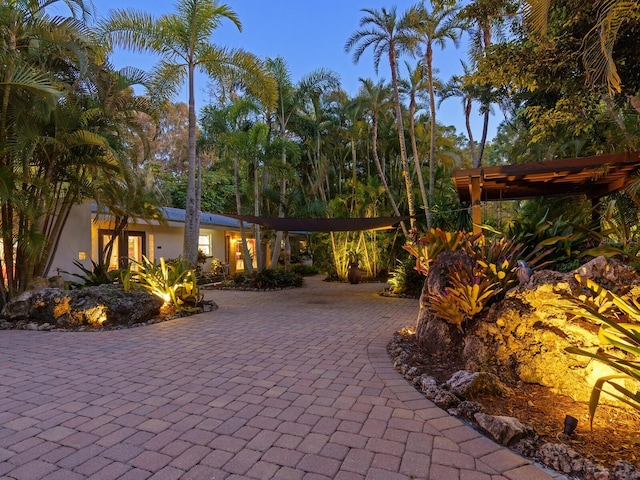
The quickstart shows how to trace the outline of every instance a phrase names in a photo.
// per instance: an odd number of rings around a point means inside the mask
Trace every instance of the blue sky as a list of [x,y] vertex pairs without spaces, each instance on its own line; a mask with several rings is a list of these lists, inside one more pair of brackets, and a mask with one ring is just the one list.
[[[380,63],[379,77],[374,70],[372,57],[368,51],[355,66],[352,61],[352,54],[344,52],[344,45],[349,36],[359,28],[363,8],[377,9],[396,5],[400,14],[415,2],[411,0],[386,1],[382,0],[228,0],[224,2],[236,12],[244,28],[240,33],[231,22],[225,20],[223,26],[216,31],[211,41],[217,45],[242,48],[261,57],[283,57],[289,66],[294,82],[317,68],[327,68],[339,74],[344,90],[354,96],[359,88],[359,77],[391,79],[388,64],[384,61]],[[111,9],[134,8],[157,16],[175,11],[175,2],[171,0],[93,0],[99,17],[106,17]],[[460,59],[466,59],[467,40],[463,39],[457,50],[451,42],[444,51],[435,50],[435,62],[439,77],[446,81],[452,75],[461,72]],[[460,133],[466,134],[463,112],[459,99],[454,98],[443,102],[438,112],[438,121],[446,125],[454,125]],[[145,55],[119,52],[112,58],[117,68],[132,65],[148,70],[156,60]],[[202,105],[207,99],[205,77],[199,77],[196,95],[198,105]],[[473,114],[474,136],[480,138],[480,115]],[[499,120],[494,116],[491,120],[490,138],[494,135]],[[175,101],[186,101],[186,93],[182,93]],[[407,58],[413,66],[415,60]]]

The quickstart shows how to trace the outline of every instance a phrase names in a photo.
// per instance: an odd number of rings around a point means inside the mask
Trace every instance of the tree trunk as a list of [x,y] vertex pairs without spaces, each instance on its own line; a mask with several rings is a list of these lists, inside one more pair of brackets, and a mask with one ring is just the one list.
[[197,265],[198,247],[198,241],[200,218],[196,198],[196,122],[195,105],[194,82],[195,64],[191,62],[189,65],[188,80],[188,130],[189,134],[188,157],[186,204],[184,232],[183,253],[183,258],[193,267]]
[[419,160],[415,130],[415,119],[414,117],[416,108],[415,95],[412,94],[410,103],[409,114],[410,127],[409,128],[412,151],[414,162],[415,172],[418,178],[418,180],[427,222],[427,227],[431,229],[431,218],[428,200],[423,178],[420,159]]
[[[435,170],[436,134],[436,117],[435,90],[433,76],[433,67],[432,63],[433,59],[433,52],[431,44],[428,42],[427,47],[425,62],[426,60],[428,86],[429,92],[429,102],[431,119],[430,140],[429,167],[429,205],[433,205],[435,198]],[[431,212],[428,213],[429,217],[431,217]],[[428,224],[431,224],[431,220],[429,220]]]
[[406,146],[403,123],[397,75],[397,66],[395,45],[389,45],[389,60],[391,71],[396,121],[400,151],[400,156],[402,168],[402,174],[405,181],[405,184],[409,214],[411,217],[410,221],[411,229],[415,228],[415,210],[413,192],[413,188],[409,171],[406,150]]

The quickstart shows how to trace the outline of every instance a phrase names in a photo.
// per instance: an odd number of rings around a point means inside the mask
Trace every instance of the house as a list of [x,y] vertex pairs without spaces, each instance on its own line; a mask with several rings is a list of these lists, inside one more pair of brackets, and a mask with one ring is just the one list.
[[[182,253],[184,230],[185,210],[175,208],[163,207],[162,211],[165,221],[131,220],[125,232],[115,240],[109,264],[110,269],[125,267],[128,259],[141,261],[143,255],[152,261],[156,261],[161,257],[172,259],[179,257]],[[97,262],[101,257],[113,231],[113,219],[108,213],[99,213],[95,203],[87,202],[73,207],[61,237],[50,271],[50,276],[60,272],[78,272],[73,261],[79,261],[87,270],[92,268],[92,260]],[[240,223],[237,219],[210,213],[201,213],[199,243],[199,249],[207,256],[208,260],[203,267],[203,271],[208,271],[211,259],[218,258],[228,267],[229,274],[244,271],[244,262],[242,257]],[[254,239],[248,239],[249,250],[254,251]]]

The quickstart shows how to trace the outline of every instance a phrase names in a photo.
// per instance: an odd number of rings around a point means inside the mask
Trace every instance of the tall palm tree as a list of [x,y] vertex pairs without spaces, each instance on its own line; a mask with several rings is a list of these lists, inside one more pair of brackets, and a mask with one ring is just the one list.
[[[396,216],[400,216],[400,212],[397,204],[387,182],[387,176],[381,164],[378,152],[378,136],[380,115],[383,114],[392,103],[392,95],[387,86],[382,79],[376,84],[370,79],[364,79],[360,78],[361,86],[358,99],[363,105],[364,109],[369,112],[372,126],[371,130],[372,134],[372,155],[377,172],[385,192]],[[405,238],[409,238],[409,233],[404,222],[400,222]]]
[[434,46],[444,48],[448,40],[452,40],[457,47],[463,23],[457,16],[458,6],[451,7],[436,3],[430,12],[424,1],[408,9],[406,21],[411,31],[411,46],[415,52],[421,52],[423,55],[427,78],[429,97],[431,131],[429,161],[429,204],[432,204],[435,198],[435,178],[436,120],[435,84],[433,62]]
[[[285,211],[287,188],[287,147],[291,134],[289,127],[292,117],[299,114],[305,102],[311,102],[325,91],[336,87],[340,84],[337,76],[332,72],[322,69],[316,70],[304,76],[296,86],[292,83],[288,66],[281,57],[273,59],[268,59],[267,64],[272,75],[276,82],[278,93],[277,107],[270,112],[268,116],[275,120],[278,139],[281,149],[281,175],[278,208],[278,217],[285,217]],[[280,254],[284,232],[276,232],[275,241],[272,251],[270,268],[275,268]]]
[[403,177],[405,181],[408,209],[411,216],[410,227],[415,228],[415,209],[412,182],[408,166],[405,137],[398,81],[398,57],[402,52],[407,51],[408,41],[408,32],[406,22],[402,19],[398,19],[396,6],[388,10],[384,8],[379,10],[373,9],[361,9],[365,14],[359,23],[360,28],[350,36],[345,45],[345,50],[348,52],[354,49],[353,56],[354,63],[358,63],[363,54],[369,47],[373,47],[374,66],[377,74],[381,59],[385,54],[388,59],[391,75],[395,112],[395,119],[398,136]]
[[[460,18],[466,22],[465,26],[470,36],[470,52],[471,66],[467,66],[463,61],[464,76],[460,77],[453,77],[452,82],[463,82],[459,85],[464,92],[465,115],[469,112],[473,101],[480,101],[480,112],[483,116],[483,125],[480,140],[476,149],[472,139],[472,133],[468,124],[467,128],[472,151],[473,167],[478,168],[482,163],[488,132],[488,126],[491,110],[492,92],[490,87],[473,82],[467,82],[471,74],[471,69],[476,67],[478,62],[484,57],[494,38],[503,39],[505,25],[515,12],[515,4],[511,2],[496,2],[492,0],[477,0],[466,5],[459,13]],[[448,93],[458,95],[463,92],[454,88]],[[448,85],[453,88],[453,83]]]
[[242,82],[257,95],[266,98],[273,94],[273,86],[262,65],[255,56],[241,49],[227,49],[210,44],[210,37],[225,19],[231,21],[240,31],[242,27],[238,17],[230,7],[212,0],[177,0],[176,13],[164,15],[155,20],[151,15],[137,11],[118,10],[113,12],[103,27],[106,38],[120,46],[131,50],[152,52],[161,55],[161,60],[152,73],[155,79],[151,94],[159,94],[166,98],[176,94],[186,78],[188,87],[189,129],[188,172],[183,257],[193,265],[197,262],[199,223],[199,203],[196,181],[196,141],[195,70],[203,71],[213,78],[231,78]]
[[422,173],[422,163],[418,151],[416,137],[415,117],[418,109],[418,99],[427,89],[427,85],[424,75],[424,67],[423,62],[419,62],[414,69],[408,62],[405,62],[407,73],[407,77],[402,83],[402,88],[405,94],[409,99],[409,109],[408,113],[409,127],[409,131],[412,153],[414,164],[414,175],[417,176],[419,185],[428,228],[431,228],[430,219],[431,221],[429,203]]

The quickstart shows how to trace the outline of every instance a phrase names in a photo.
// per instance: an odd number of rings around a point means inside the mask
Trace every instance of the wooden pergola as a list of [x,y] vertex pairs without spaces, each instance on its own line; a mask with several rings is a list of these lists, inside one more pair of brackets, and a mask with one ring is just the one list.
[[560,197],[584,195],[595,203],[602,197],[626,188],[634,180],[634,176],[640,171],[640,152],[624,153],[575,158],[520,164],[476,168],[455,171],[453,179],[461,201],[469,201],[472,205],[472,217],[475,234],[481,231],[481,201],[498,201],[527,199],[539,197]]

